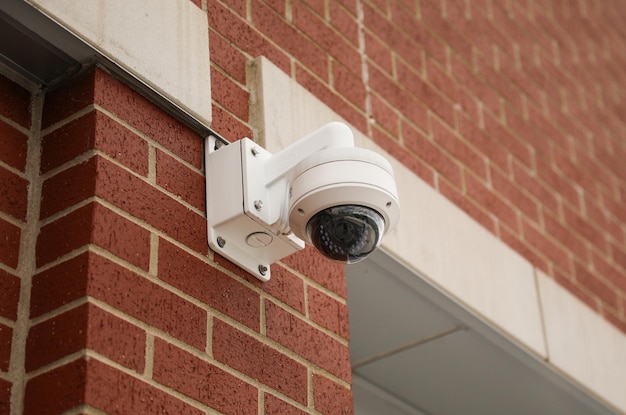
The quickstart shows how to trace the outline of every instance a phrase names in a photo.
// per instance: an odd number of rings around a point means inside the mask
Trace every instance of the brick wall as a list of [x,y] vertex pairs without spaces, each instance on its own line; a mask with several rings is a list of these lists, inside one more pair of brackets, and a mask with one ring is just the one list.
[[502,240],[626,333],[626,166],[625,84],[626,36],[622,23],[626,15],[626,3],[618,1],[463,1],[441,0],[397,1],[248,1],[246,6],[215,0],[207,0],[213,73],[214,127],[232,139],[250,134],[245,65],[253,56],[264,55],[333,109]]
[[[313,410],[334,413],[352,413],[345,282],[340,268],[322,264],[310,250],[292,257],[286,265],[272,265],[275,278],[265,284],[209,251],[206,236],[202,138],[101,69],[95,69],[44,95],[34,97],[3,79],[0,112],[3,122],[0,170],[5,196],[2,200],[0,256],[0,414],[55,414],[70,410],[74,413],[144,413],[203,414],[211,408],[225,414],[278,413],[308,413]],[[30,183],[31,198],[27,204],[27,187]]]
[[[0,297],[0,414],[102,413],[205,413],[212,408],[226,414],[352,413],[344,271],[306,250],[272,266],[273,280],[263,284],[207,249],[201,138],[102,70],[93,71],[45,95],[34,96],[0,77]],[[205,0],[194,2],[208,13],[212,69],[213,129],[231,140],[254,135],[245,66],[256,56],[264,55],[520,254],[626,333],[626,189],[624,104],[625,96],[624,2],[577,1],[521,2],[425,0],[413,1],[264,1],[232,2]]]

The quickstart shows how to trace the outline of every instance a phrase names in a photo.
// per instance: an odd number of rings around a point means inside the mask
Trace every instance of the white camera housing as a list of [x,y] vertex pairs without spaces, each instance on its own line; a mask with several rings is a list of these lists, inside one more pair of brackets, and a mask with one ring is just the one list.
[[399,217],[399,206],[396,187],[391,166],[383,157],[373,151],[353,147],[353,134],[345,124],[336,122],[328,124],[303,138],[274,155],[247,138],[217,148],[215,138],[208,137],[205,148],[208,236],[210,248],[237,264],[261,280],[266,281],[270,278],[270,264],[304,248],[304,242],[312,244],[318,251],[328,258],[345,263],[356,262],[364,258],[376,248],[385,234],[395,227]]

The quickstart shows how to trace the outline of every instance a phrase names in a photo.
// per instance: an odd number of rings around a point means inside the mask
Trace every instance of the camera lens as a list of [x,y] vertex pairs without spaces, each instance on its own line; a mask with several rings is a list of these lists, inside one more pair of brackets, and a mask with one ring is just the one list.
[[355,263],[367,257],[378,245],[384,232],[384,220],[374,209],[356,205],[344,205],[328,208],[319,212],[310,219],[307,225],[307,231],[309,238],[316,249],[325,256],[333,260],[345,263]]

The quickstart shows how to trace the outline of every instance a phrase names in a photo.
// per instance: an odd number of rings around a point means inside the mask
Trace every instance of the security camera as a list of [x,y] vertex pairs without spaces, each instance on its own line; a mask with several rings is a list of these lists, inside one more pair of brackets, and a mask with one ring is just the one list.
[[207,179],[207,212],[209,245],[215,251],[239,265],[263,281],[270,279],[270,264],[304,248],[305,242],[314,246],[316,250],[329,259],[344,263],[355,263],[365,258],[378,247],[384,235],[394,228],[399,218],[399,204],[392,168],[388,161],[373,151],[354,147],[352,131],[344,124],[336,122],[326,125],[273,155],[247,138],[216,149],[215,139],[208,138],[205,148]]

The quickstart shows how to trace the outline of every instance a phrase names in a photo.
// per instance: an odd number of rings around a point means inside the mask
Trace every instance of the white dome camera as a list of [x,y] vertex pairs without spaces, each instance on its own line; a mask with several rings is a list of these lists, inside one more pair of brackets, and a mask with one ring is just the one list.
[[355,263],[365,258],[376,249],[385,234],[395,227],[399,217],[399,206],[396,187],[391,166],[383,157],[373,151],[353,147],[353,137],[350,128],[341,123],[330,123],[274,155],[246,138],[217,150],[209,138],[206,151],[207,189],[207,211],[209,243],[212,249],[244,268],[261,280],[268,280],[270,276],[270,264],[304,247],[304,242],[311,243],[324,257],[344,263]]

